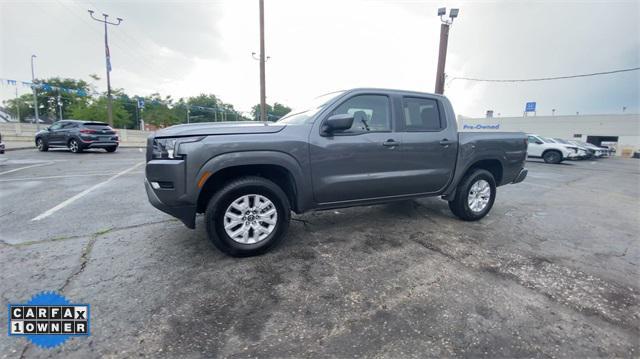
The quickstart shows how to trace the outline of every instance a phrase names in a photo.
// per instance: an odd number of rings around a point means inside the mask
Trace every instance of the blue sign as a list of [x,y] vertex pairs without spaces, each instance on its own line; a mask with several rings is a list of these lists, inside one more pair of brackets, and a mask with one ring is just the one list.
[[88,304],[73,304],[65,297],[55,292],[41,292],[24,304],[8,304],[8,336],[25,336],[33,343],[43,348],[53,348],[63,343],[72,336],[90,336],[90,309]]
[[536,102],[527,102],[526,105],[525,112],[535,112],[536,110]]
[[138,108],[144,108],[145,104],[145,103],[144,99],[140,98],[139,98],[137,102],[138,106]]
[[474,124],[476,125],[470,124],[464,124],[463,127],[464,130],[497,130],[500,128],[500,124]]

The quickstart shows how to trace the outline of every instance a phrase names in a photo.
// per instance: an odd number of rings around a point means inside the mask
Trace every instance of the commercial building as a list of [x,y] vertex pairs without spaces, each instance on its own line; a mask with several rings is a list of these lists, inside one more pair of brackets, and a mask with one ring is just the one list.
[[494,131],[534,133],[546,137],[552,137],[585,141],[599,146],[604,145],[616,147],[616,155],[628,157],[632,155],[634,151],[640,150],[640,114],[618,114],[559,116],[535,116],[530,114],[525,117],[503,117],[469,118],[462,116],[458,118],[459,127],[461,131]]

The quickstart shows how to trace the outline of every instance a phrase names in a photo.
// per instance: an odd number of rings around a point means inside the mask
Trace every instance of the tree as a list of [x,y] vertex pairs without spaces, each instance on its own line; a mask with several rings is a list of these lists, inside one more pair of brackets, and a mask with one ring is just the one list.
[[201,122],[224,121],[231,121],[246,120],[231,104],[225,103],[212,94],[201,94],[186,100],[190,107],[190,114],[191,122]]
[[25,121],[29,117],[33,117],[33,94],[25,94],[15,98],[3,101],[3,103],[6,107],[9,112],[16,118],[19,112],[21,118],[17,119],[21,122]]
[[[38,85],[37,96],[39,111],[39,117],[44,120],[54,121],[59,119],[60,115],[59,111],[58,96],[62,105],[62,118],[70,118],[71,112],[71,107],[80,103],[88,103],[92,89],[88,83],[82,80],[54,77],[52,78],[37,80],[34,82]],[[35,118],[35,112],[33,106],[33,95],[31,93],[23,95],[16,99],[7,100],[3,102],[7,107],[10,112],[16,116],[19,108],[20,110],[20,121],[24,121],[28,118]],[[83,90],[88,95],[84,96],[78,95],[75,90]]]
[[171,108],[172,101],[171,96],[166,96],[163,98],[159,93],[155,93],[144,98],[145,105],[141,111],[141,115],[145,122],[146,123],[153,124],[160,127],[165,127],[184,122],[179,118]]
[[[58,96],[62,105],[62,119],[69,118],[71,114],[71,107],[80,104],[87,104],[89,100],[88,96],[92,90],[86,81],[67,78],[52,77],[47,79],[37,80],[35,82],[43,85],[37,90],[38,95],[39,113],[40,117],[55,120],[59,119],[59,111]],[[79,95],[74,91],[67,91],[70,90],[81,90],[88,95],[84,96]]]
[[[88,103],[77,102],[70,107],[71,118],[79,120],[108,122],[107,113],[107,97],[101,94],[97,99],[93,99]],[[113,111],[114,126],[117,128],[126,128],[126,126],[131,124],[130,119],[130,114],[125,110],[121,101],[113,101],[112,111]]]
[[[284,116],[290,112],[291,108],[283,104],[276,102],[273,106],[266,104],[267,117],[269,121],[274,121]],[[260,105],[258,104],[252,107],[252,115],[254,119],[258,120],[260,117]]]

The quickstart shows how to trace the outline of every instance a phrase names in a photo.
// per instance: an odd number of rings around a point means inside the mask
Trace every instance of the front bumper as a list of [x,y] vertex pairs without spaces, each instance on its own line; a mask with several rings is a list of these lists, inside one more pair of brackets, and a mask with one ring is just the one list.
[[526,168],[522,168],[519,173],[513,181],[512,183],[514,184],[522,182],[526,177],[528,173],[528,171]]
[[[170,206],[162,202],[147,179],[145,178],[144,182],[147,195],[150,203],[158,209],[174,217],[180,219],[188,228],[195,229],[196,205],[174,206]],[[165,191],[164,189],[158,189],[158,191]]]

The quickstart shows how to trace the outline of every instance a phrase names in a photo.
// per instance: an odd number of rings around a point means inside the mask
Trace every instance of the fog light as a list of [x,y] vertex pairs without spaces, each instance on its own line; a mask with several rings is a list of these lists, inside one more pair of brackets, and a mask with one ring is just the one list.
[[157,190],[158,188],[159,190],[160,186],[158,182],[153,182],[152,180],[151,184],[152,188]]

